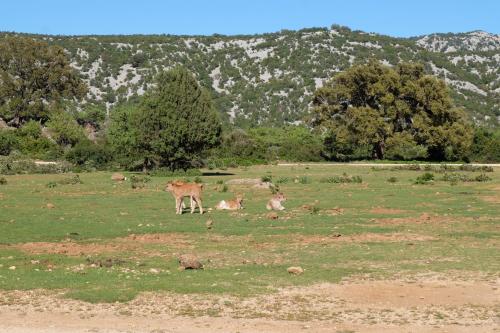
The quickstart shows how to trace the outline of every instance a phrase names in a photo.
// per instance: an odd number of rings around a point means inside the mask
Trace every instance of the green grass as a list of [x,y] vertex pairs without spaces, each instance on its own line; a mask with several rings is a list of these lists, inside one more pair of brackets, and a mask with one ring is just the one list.
[[[425,272],[439,272],[445,274],[458,274],[462,271],[495,274],[500,270],[500,258],[498,254],[500,209],[491,197],[499,198],[500,174],[498,169],[488,174],[492,181],[478,182],[459,182],[453,186],[438,177],[427,185],[413,184],[420,173],[410,170],[372,169],[368,167],[319,166],[260,166],[224,171],[230,175],[198,176],[205,185],[203,201],[205,207],[214,207],[219,200],[232,198],[237,192],[245,195],[244,210],[234,213],[214,211],[202,216],[189,214],[175,215],[173,197],[162,189],[170,177],[152,177],[142,188],[132,189],[130,182],[116,183],[111,181],[109,172],[80,174],[81,183],[64,183],[72,175],[28,175],[6,176],[7,183],[0,188],[0,289],[30,289],[41,288],[66,291],[68,297],[94,302],[128,301],[143,291],[167,291],[177,293],[229,293],[243,297],[280,287],[338,281],[364,273],[381,279],[396,274],[410,275]],[[276,221],[266,218],[265,204],[271,195],[270,190],[232,185],[227,187],[227,192],[220,191],[221,183],[232,178],[260,178],[264,175],[280,182],[280,189],[288,199],[284,204],[286,208]],[[120,245],[118,251],[75,255],[24,252],[19,245],[28,242],[68,242],[68,240],[84,246],[91,244]],[[342,241],[349,236],[393,233],[435,237],[425,241],[376,241],[370,240]],[[205,270],[179,272],[176,256],[182,253],[195,253],[205,263]],[[131,234],[152,234],[157,233],[171,234],[170,241],[149,243],[119,240]],[[323,181],[344,175],[362,177],[362,183],[332,183]],[[110,267],[92,267],[89,263],[107,259],[121,259],[119,263]],[[306,270],[302,276],[289,276],[286,267],[300,265]],[[209,216],[215,223],[209,232],[204,225]],[[333,234],[342,234],[337,242],[328,237]],[[342,208],[342,214],[329,214],[335,208]],[[417,220],[424,213],[432,217],[428,220]],[[377,207],[399,210],[376,212]],[[391,183],[386,180],[396,176],[397,182]],[[47,209],[47,203],[55,204],[55,208]],[[51,182],[58,184],[54,187],[46,187]]]

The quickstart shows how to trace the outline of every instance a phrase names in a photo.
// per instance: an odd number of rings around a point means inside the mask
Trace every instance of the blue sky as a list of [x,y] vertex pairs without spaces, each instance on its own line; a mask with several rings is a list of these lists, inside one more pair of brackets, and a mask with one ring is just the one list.
[[330,0],[248,0],[244,1],[232,0],[179,0],[175,1],[145,0],[140,1],[122,0],[3,0],[1,6],[0,31],[10,31],[49,34],[73,35],[78,34],[178,34],[189,35],[198,34],[209,35],[216,33],[232,35],[273,32],[283,29],[299,29],[309,27],[328,27],[332,24],[339,24],[368,32],[375,32],[395,36],[413,36],[436,32],[465,32],[475,30],[483,30],[500,35],[500,0],[413,0],[409,1],[399,0]]

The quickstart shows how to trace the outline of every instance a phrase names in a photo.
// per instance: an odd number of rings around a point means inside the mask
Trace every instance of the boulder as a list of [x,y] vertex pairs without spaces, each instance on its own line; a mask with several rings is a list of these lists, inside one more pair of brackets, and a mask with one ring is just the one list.
[[275,187],[272,183],[268,182],[260,182],[256,184],[255,183],[252,187],[254,188],[261,189],[269,189],[273,187]]
[[289,267],[287,270],[288,273],[294,275],[300,275],[304,273],[304,269],[302,267],[298,266],[291,266],[293,267]]
[[126,180],[126,178],[123,174],[119,173],[113,173],[111,177],[112,180],[115,181],[122,181]]
[[203,269],[203,265],[195,255],[189,254],[185,254],[180,256],[179,256],[178,260],[181,268],[184,269]]
[[243,179],[232,179],[225,182],[228,185],[256,185],[262,183],[262,182],[260,179],[256,178],[255,179],[249,178],[245,178]]

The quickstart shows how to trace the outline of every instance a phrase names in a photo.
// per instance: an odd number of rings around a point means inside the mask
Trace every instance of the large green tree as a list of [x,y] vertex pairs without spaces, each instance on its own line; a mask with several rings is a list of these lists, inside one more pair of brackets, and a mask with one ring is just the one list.
[[[209,93],[199,85],[195,78],[185,68],[177,67],[159,75],[156,81],[156,86],[144,96],[143,102],[131,113],[125,112],[116,117],[111,125],[111,137],[120,128],[127,128],[127,141],[134,147],[128,151],[141,155],[143,161],[143,168],[148,169],[156,167],[167,167],[171,169],[188,168],[208,149],[217,145],[220,141],[221,127],[220,121],[212,103]],[[132,126],[126,124],[128,118]],[[117,140],[118,145],[124,144]]]
[[472,128],[467,121],[463,110],[454,107],[445,83],[436,77],[425,75],[423,66],[419,64],[401,64],[392,68],[371,60],[368,64],[354,66],[348,70],[335,76],[332,80],[315,92],[313,103],[313,125],[323,130],[327,137],[326,142],[332,158],[342,159],[356,157],[365,157],[362,152],[369,152],[373,158],[399,158],[403,159],[428,158],[441,160],[464,158],[468,153],[472,140]]
[[59,108],[62,102],[83,97],[87,90],[86,86],[77,73],[70,65],[64,50],[58,46],[51,46],[44,42],[35,40],[28,37],[12,36],[7,35],[0,38],[0,115],[13,125],[18,126],[29,120],[46,121],[49,117],[51,110]]

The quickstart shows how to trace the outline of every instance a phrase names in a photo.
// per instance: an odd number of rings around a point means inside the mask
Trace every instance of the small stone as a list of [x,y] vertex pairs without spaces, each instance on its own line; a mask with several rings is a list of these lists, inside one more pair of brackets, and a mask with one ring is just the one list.
[[160,272],[159,270],[155,268],[151,268],[149,271],[150,273],[155,274],[159,274]]
[[55,207],[55,205],[51,203],[47,203],[46,206],[47,209],[54,209]]
[[213,221],[214,220],[211,219],[207,220],[206,225],[206,226],[208,230],[212,229],[213,225]]
[[292,266],[287,269],[287,272],[290,274],[296,275],[300,275],[304,273],[304,269],[302,267],[298,266]]
[[16,266],[11,266],[10,265],[9,270],[16,270]]

